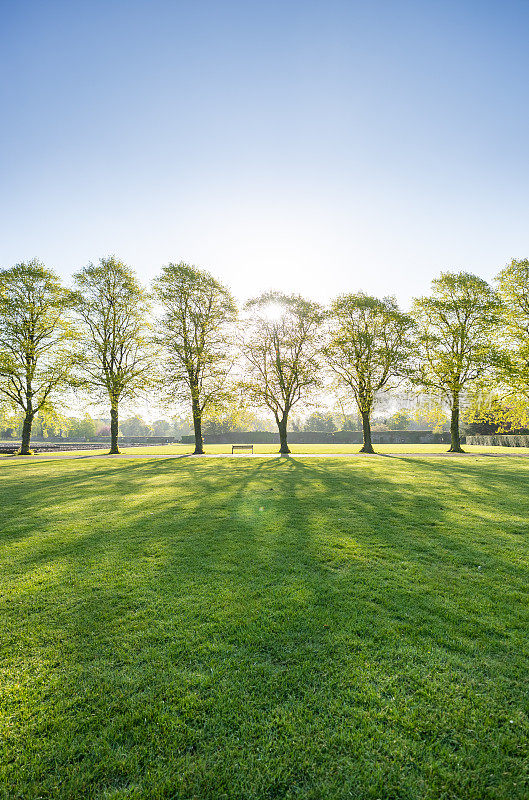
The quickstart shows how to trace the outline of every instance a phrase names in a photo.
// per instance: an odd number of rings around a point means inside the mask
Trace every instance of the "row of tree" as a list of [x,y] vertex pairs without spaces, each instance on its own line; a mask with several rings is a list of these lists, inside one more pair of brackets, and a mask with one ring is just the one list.
[[[437,405],[430,408],[417,407],[412,411],[405,409],[400,409],[389,415],[371,418],[371,429],[377,431],[391,431],[424,430],[439,432],[445,429],[448,419],[445,413]],[[358,431],[362,429],[362,421],[358,414],[340,414],[330,411],[318,411],[309,415],[301,425],[292,425],[292,430],[318,432]],[[475,413],[478,409],[472,409],[471,413]],[[466,421],[465,427],[469,427]]]
[[[33,423],[32,433],[33,439],[68,439],[76,442],[110,437],[110,418],[93,418],[87,411],[81,416],[71,416],[58,410],[55,405],[50,405],[41,410]],[[433,417],[430,409],[418,407],[413,410],[399,409],[390,415],[371,417],[371,427],[373,431],[431,430],[438,432],[447,429],[448,417],[437,407]],[[239,432],[274,432],[275,423],[264,417],[258,417],[247,408],[240,406],[233,406],[205,419],[203,429],[206,437]],[[119,420],[119,437],[164,437],[177,441],[191,432],[189,417],[177,414],[170,419],[156,419],[151,422],[146,421],[138,414]],[[341,411],[314,410],[305,418],[291,416],[288,432],[328,433],[358,431],[362,429],[361,419],[357,413],[348,413]],[[467,407],[462,432],[483,433],[493,433],[512,429],[512,423],[507,425],[506,413],[514,411],[495,403],[483,408]],[[0,402],[0,440],[20,439],[22,431],[23,420],[18,409]],[[529,433],[524,427],[520,433]],[[515,422],[519,426],[519,414]]]
[[[54,405],[49,405],[40,411],[33,424],[32,432],[33,438],[65,438],[75,441],[84,441],[96,438],[110,438],[110,419],[93,418],[88,412],[79,417],[61,413]],[[119,435],[127,437],[163,437],[178,439],[191,432],[187,419],[177,416],[170,419],[156,419],[150,423],[137,414],[119,421]],[[6,405],[3,409],[0,403],[0,439],[20,438],[22,432],[23,420],[17,410]]]
[[451,412],[451,452],[461,452],[459,420],[462,395],[488,381],[525,400],[529,397],[529,260],[513,261],[499,274],[495,289],[481,278],[465,272],[443,273],[432,282],[431,295],[414,300],[410,314],[401,311],[392,297],[378,299],[359,292],[341,295],[326,308],[301,296],[269,292],[247,302],[240,314],[230,291],[208,272],[183,263],[165,265],[148,294],[131,269],[113,256],[89,265],[75,275],[72,288],[64,287],[55,273],[35,260],[0,272],[0,393],[24,412],[21,453],[29,455],[32,426],[36,415],[68,387],[81,387],[109,401],[111,453],[118,453],[119,406],[147,390],[162,389],[172,402],[188,402],[192,413],[196,454],[203,453],[202,423],[206,415],[231,403],[236,392],[244,403],[267,409],[273,414],[280,436],[280,453],[288,454],[287,427],[292,408],[312,398],[327,376],[336,388],[354,398],[363,424],[363,452],[372,453],[371,416],[377,395],[406,382],[421,387],[426,394],[444,399]]

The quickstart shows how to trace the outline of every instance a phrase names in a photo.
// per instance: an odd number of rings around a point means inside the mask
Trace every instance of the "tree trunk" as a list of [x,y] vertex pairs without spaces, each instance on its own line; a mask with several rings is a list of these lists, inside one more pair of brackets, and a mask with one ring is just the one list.
[[361,412],[363,432],[363,445],[360,451],[362,453],[374,454],[374,450],[372,444],[371,436],[370,417],[370,411]]
[[34,415],[32,412],[26,412],[23,424],[21,447],[19,453],[21,455],[32,455],[32,450],[31,452],[30,445],[31,433]]
[[277,423],[279,432],[280,442],[280,451],[279,451],[281,455],[289,455],[290,451],[288,446],[287,435],[287,415],[284,415],[281,420],[277,416],[276,419]]
[[194,455],[204,455],[202,429],[202,420],[200,411],[197,404],[193,402],[192,407],[195,442],[195,446]]
[[111,408],[111,424],[110,429],[111,437],[110,454],[118,454],[120,453],[118,445],[118,433],[119,427],[118,412],[118,408],[117,404],[113,404]]
[[459,415],[460,411],[459,404],[459,393],[454,393],[452,401],[451,420],[450,430],[451,438],[451,445],[448,452],[453,452],[462,453],[464,452],[461,446],[459,428]]

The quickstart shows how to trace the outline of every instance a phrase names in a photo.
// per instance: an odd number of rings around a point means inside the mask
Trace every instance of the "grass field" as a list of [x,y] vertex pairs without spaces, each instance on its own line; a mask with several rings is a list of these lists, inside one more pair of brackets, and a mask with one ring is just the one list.
[[[338,455],[351,454],[358,454],[361,444],[291,444],[290,449],[294,455],[311,454],[334,454]],[[403,453],[438,454],[447,452],[449,444],[375,444],[374,449],[380,454]],[[128,455],[179,455],[192,454],[194,446],[185,444],[169,445],[122,447],[121,452]],[[529,448],[523,447],[507,447],[464,445],[464,449],[468,454],[521,455],[529,455]],[[205,454],[232,454],[232,444],[205,445]],[[279,444],[253,444],[254,454],[271,454],[278,453]],[[72,451],[80,455],[108,453],[108,445],[100,450],[86,450]],[[46,457],[47,453],[41,453],[40,458]],[[11,460],[13,456],[0,456]]]
[[529,462],[525,459],[401,459],[148,460],[13,461],[0,467],[0,551],[1,711],[0,796],[7,800],[112,798],[261,799],[497,800],[529,797]]

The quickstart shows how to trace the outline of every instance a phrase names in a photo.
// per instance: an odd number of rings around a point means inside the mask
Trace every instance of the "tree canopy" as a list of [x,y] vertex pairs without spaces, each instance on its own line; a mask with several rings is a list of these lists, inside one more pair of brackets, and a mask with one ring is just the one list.
[[204,414],[225,404],[231,395],[228,379],[234,356],[232,352],[233,332],[237,314],[236,304],[230,292],[208,272],[180,261],[163,267],[161,275],[154,281],[154,291],[163,308],[163,314],[157,324],[159,340],[165,354],[165,382],[173,399],[190,402],[193,418],[195,437],[195,454],[203,454],[202,425]]
[[302,400],[307,400],[319,384],[321,340],[318,334],[323,318],[323,311],[320,305],[296,295],[287,295],[277,292],[269,292],[247,302],[246,309],[252,314],[246,322],[241,348],[247,367],[243,381],[243,385],[249,401],[258,406],[266,407],[273,413],[279,432],[281,454],[288,454],[287,430],[288,416],[292,408]]
[[109,399],[111,415],[111,453],[118,453],[119,405],[123,400],[130,400],[152,383],[155,362],[153,357],[149,315],[150,306],[147,293],[140,285],[132,269],[114,256],[102,259],[96,264],[91,263],[75,275],[75,308],[82,321],[85,333],[80,349],[82,357],[82,367],[84,379],[90,390]]
[[36,259],[0,272],[0,394],[20,408],[24,415],[21,454],[29,454],[32,425],[36,414],[59,392],[73,382],[73,368],[76,358],[73,347],[75,332],[69,312],[71,305],[71,294],[62,286],[58,276]]
[[498,291],[502,301],[501,328],[501,344],[503,352],[502,371],[502,379],[512,392],[521,394],[526,403],[529,399],[529,260],[514,260],[500,272],[497,278]]
[[461,393],[485,375],[499,359],[495,338],[500,315],[500,303],[497,295],[485,280],[466,272],[453,273],[447,272],[432,281],[432,292],[430,296],[414,299],[413,314],[418,327],[417,346],[417,361],[412,379],[433,395],[442,396],[451,409],[451,452],[461,452],[459,424]]
[[364,439],[362,452],[373,453],[370,418],[377,394],[388,389],[407,374],[412,345],[411,334],[413,320],[399,310],[394,298],[388,297],[380,299],[361,293],[345,294],[334,300],[329,313],[329,333],[325,351],[327,363],[339,382],[352,392],[362,418]]
[[[22,428],[22,453],[29,453],[31,434],[49,436],[69,432],[85,439],[94,429],[85,419],[84,432],[64,413],[65,389],[80,386],[96,399],[109,399],[111,452],[118,453],[119,414],[134,400],[157,389],[157,398],[185,416],[185,422],[171,427],[163,418],[153,424],[158,432],[188,430],[187,420],[193,419],[196,454],[204,453],[203,436],[248,426],[250,405],[265,409],[271,414],[260,426],[278,425],[281,453],[288,453],[287,426],[299,431],[302,419],[290,417],[293,408],[303,416],[322,390],[326,408],[331,384],[342,411],[340,422],[332,413],[316,411],[303,423],[306,430],[357,429],[357,418],[348,414],[356,403],[364,435],[363,452],[373,452],[370,431],[382,422],[372,417],[374,409],[395,408],[383,395],[403,383],[422,395],[420,408],[412,413],[414,423],[438,430],[447,425],[445,413],[450,410],[451,451],[461,452],[460,414],[467,426],[486,426],[509,432],[525,429],[529,424],[529,259],[513,259],[497,276],[497,292],[484,279],[466,272],[444,272],[433,281],[430,294],[414,299],[410,314],[402,313],[393,297],[376,298],[361,292],[338,295],[326,308],[297,294],[268,291],[246,302],[241,322],[232,292],[207,271],[183,262],[166,264],[152,285],[155,304],[130,267],[113,255],[89,264],[75,275],[74,292],[64,287],[56,274],[35,259],[0,272],[0,405],[2,428],[8,436]],[[394,414],[387,424],[403,429],[412,423],[408,414]],[[120,431],[131,430],[136,423],[126,420]]]

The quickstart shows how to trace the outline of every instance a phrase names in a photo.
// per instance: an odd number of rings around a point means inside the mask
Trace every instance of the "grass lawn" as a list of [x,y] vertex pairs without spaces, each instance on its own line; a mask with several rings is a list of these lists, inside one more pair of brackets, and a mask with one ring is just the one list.
[[[290,449],[294,455],[311,454],[334,454],[339,455],[359,453],[362,444],[289,444]],[[449,444],[374,444],[375,451],[380,454],[405,453],[437,454],[448,452]],[[194,446],[185,444],[174,444],[170,445],[162,445],[127,447],[121,447],[121,453],[129,455],[184,455],[193,453]],[[529,447],[511,447],[464,445],[464,450],[469,454],[484,454],[529,455]],[[205,444],[205,454],[232,454],[232,444]],[[277,454],[279,450],[279,444],[254,444],[254,454]],[[83,450],[75,451],[78,455],[99,454],[108,454],[109,444],[99,450]],[[38,458],[45,458],[50,454],[40,453]],[[13,460],[11,455],[1,457]]]
[[529,797],[529,462],[525,459],[401,459],[148,460],[15,461],[0,466],[0,635],[0,796],[6,800],[162,798],[262,800],[266,799],[497,800]]

